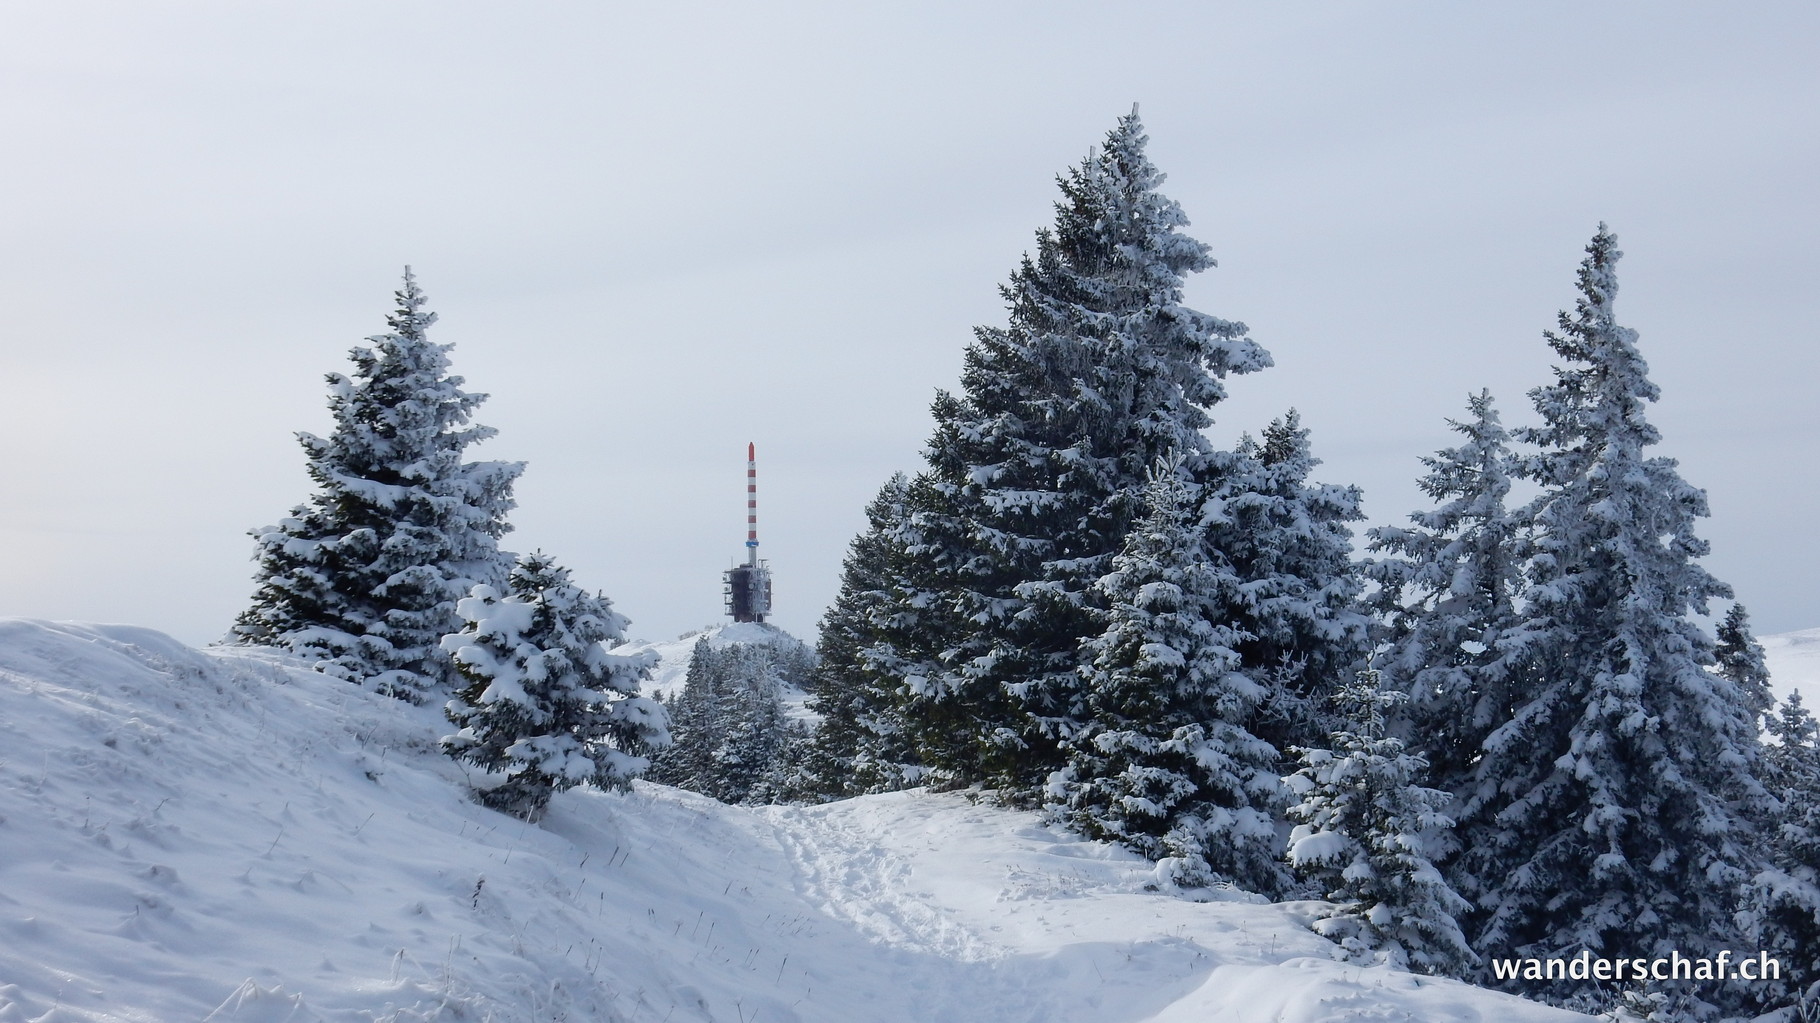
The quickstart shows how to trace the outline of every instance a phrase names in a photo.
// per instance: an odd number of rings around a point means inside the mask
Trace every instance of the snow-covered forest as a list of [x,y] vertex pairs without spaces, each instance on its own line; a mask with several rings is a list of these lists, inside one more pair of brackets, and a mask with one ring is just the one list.
[[[1274,362],[1245,324],[1184,305],[1185,282],[1214,263],[1165,185],[1135,108],[1060,178],[1055,214],[1003,288],[1005,319],[977,328],[956,390],[938,392],[923,458],[882,483],[812,646],[771,625],[741,623],[659,644],[633,641],[617,605],[549,553],[509,550],[523,462],[473,461],[485,398],[458,375],[425,290],[407,267],[385,326],[327,378],[331,432],[298,434],[312,490],[273,524],[253,529],[253,595],[218,646],[200,651],[145,629],[17,620],[0,627],[1,698],[17,741],[0,769],[0,926],[0,1020],[893,1019],[1459,1018],[1810,1019],[1820,1012],[1820,735],[1793,682],[1820,678],[1812,635],[1755,638],[1741,596],[1705,568],[1707,496],[1664,452],[1645,340],[1620,318],[1618,236],[1603,223],[1562,274],[1565,309],[1543,339],[1554,369],[1520,397],[1474,391],[1438,434],[1407,525],[1363,528],[1359,487],[1321,480],[1316,434],[1291,407],[1224,448],[1208,436],[1215,409]],[[1619,964],[1698,960],[1700,973],[1554,976],[1508,966],[1579,958]],[[1773,977],[1715,967],[1774,959]]]
[[1820,544],[1815,544],[1820,186],[1811,117],[1820,106],[1820,7],[1809,3],[1231,3],[610,4],[63,0],[0,13],[0,187],[0,435],[8,439],[0,541],[0,1023],[617,1023],[1561,1021],[1820,1022]]

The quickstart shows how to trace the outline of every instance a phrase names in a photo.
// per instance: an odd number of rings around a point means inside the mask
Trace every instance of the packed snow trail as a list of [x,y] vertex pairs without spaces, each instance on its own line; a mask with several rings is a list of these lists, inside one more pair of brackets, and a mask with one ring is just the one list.
[[562,793],[539,826],[494,813],[468,799],[466,772],[434,748],[445,726],[435,708],[412,708],[255,650],[194,650],[142,628],[0,620],[0,845],[0,1023],[398,1023],[435,1020],[769,1023],[1022,1023],[1392,1020],[1569,1020],[1577,1017],[1459,984],[1346,964],[1305,927],[1317,904],[1265,905],[1246,896],[1201,905],[1151,890],[1151,867],[1125,852],[1044,826],[1035,815],[973,805],[961,796],[903,792],[814,807],[729,808],[686,792],[641,784],[628,793]]
[[949,960],[982,964],[989,979],[986,989],[947,1000],[945,1009],[892,1018],[942,1020],[1170,1021],[1239,1020],[1563,1020],[1584,1018],[1456,983],[1335,961],[1336,948],[1307,929],[1320,903],[1271,904],[1236,891],[1226,901],[1195,903],[1158,892],[1153,865],[1127,852],[1054,829],[1030,814],[974,805],[961,796],[912,792],[860,798],[817,807],[766,807],[801,875],[804,895],[882,946],[931,952]]

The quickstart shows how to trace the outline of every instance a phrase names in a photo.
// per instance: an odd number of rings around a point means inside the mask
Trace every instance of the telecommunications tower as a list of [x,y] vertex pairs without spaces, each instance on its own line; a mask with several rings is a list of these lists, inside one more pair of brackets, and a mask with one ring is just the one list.
[[747,473],[747,556],[745,564],[733,566],[723,574],[723,593],[726,612],[736,622],[763,623],[771,608],[771,581],[768,565],[758,558],[757,515],[757,493],[755,444],[749,443]]

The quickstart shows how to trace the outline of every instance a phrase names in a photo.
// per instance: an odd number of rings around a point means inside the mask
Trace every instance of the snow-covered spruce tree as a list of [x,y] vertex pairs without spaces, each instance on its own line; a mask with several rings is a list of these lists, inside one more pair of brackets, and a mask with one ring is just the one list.
[[722,722],[723,686],[718,655],[704,635],[697,640],[692,650],[682,689],[662,698],[670,721],[671,743],[655,755],[646,777],[653,782],[706,792],[715,776],[713,754],[726,728]]
[[1165,450],[1180,450],[1193,473],[1209,458],[1207,410],[1224,396],[1222,377],[1268,366],[1268,354],[1246,337],[1244,327],[1182,306],[1183,277],[1213,265],[1205,245],[1181,233],[1187,221],[1179,205],[1156,190],[1164,180],[1145,155],[1146,136],[1134,109],[1081,164],[1061,178],[1055,221],[1002,290],[1010,315],[1006,327],[980,327],[966,353],[961,395],[938,395],[927,469],[909,488],[908,514],[896,538],[915,568],[872,613],[884,635],[867,649],[873,665],[904,680],[899,713],[923,763],[951,783],[986,783],[1014,798],[1034,797],[1063,760],[1059,745],[1087,715],[1077,665],[1078,647],[1105,627],[1089,590],[1108,570],[1140,508],[1145,470]]
[[1750,945],[1776,957],[1783,973],[1753,990],[1756,1010],[1797,1009],[1794,1020],[1820,1019],[1820,727],[1794,691],[1768,721],[1768,731],[1776,741],[1764,750],[1763,781],[1777,802],[1769,818],[1769,862],[1748,884],[1740,920]]
[[1761,645],[1756,641],[1749,626],[1749,614],[1742,603],[1734,603],[1717,629],[1717,643],[1715,649],[1716,670],[1720,676],[1735,685],[1758,719],[1767,719],[1774,708],[1775,702],[1770,690],[1770,675]]
[[840,590],[821,620],[818,645],[819,664],[811,676],[812,708],[822,716],[804,761],[806,795],[830,799],[903,787],[917,776],[913,757],[893,713],[899,680],[877,669],[863,654],[880,637],[872,614],[889,602],[893,579],[903,573],[906,554],[895,540],[904,515],[909,481],[900,473],[889,479],[866,510],[869,529],[851,542],[844,564]]
[[[1538,681],[1511,719],[1487,737],[1479,769],[1486,796],[1459,828],[1464,852],[1455,873],[1470,876],[1474,946],[1486,954],[1547,957],[1587,950],[1594,956],[1704,955],[1734,946],[1733,910],[1737,888],[1754,870],[1752,819],[1766,798],[1755,777],[1759,747],[1750,700],[1713,670],[1715,644],[1694,619],[1729,590],[1698,565],[1708,546],[1693,529],[1707,513],[1706,495],[1679,478],[1674,460],[1644,454],[1660,437],[1643,412],[1659,393],[1636,346],[1637,335],[1614,318],[1616,239],[1601,225],[1579,269],[1577,305],[1547,337],[1558,358],[1554,384],[1530,392],[1543,424],[1515,434],[1541,450],[1520,460],[1521,474],[1543,488],[1526,513],[1536,529],[1529,563],[1524,648]],[[1537,988],[1534,993],[1560,998],[1564,992]]]
[[1465,440],[1422,460],[1430,471],[1418,484],[1438,505],[1410,516],[1414,527],[1381,527],[1370,530],[1371,550],[1392,555],[1368,565],[1365,573],[1380,586],[1372,601],[1387,625],[1389,648],[1374,659],[1389,686],[1410,694],[1391,731],[1418,747],[1429,763],[1428,782],[1468,802],[1496,801],[1493,793],[1473,797],[1475,765],[1486,736],[1509,720],[1530,686],[1521,652],[1524,545],[1528,540],[1523,517],[1506,507],[1514,456],[1488,391],[1468,399],[1469,419],[1448,422]]
[[764,626],[773,633],[769,642],[750,644],[768,649],[768,661],[782,685],[809,692],[813,692],[821,659],[815,648],[773,626]]
[[454,681],[453,669],[437,644],[461,625],[454,606],[474,585],[502,583],[508,563],[496,541],[510,529],[504,517],[515,504],[510,494],[523,462],[463,462],[465,448],[494,435],[495,430],[469,422],[486,395],[462,391],[463,378],[449,374],[449,347],[429,342],[426,331],[436,320],[408,267],[396,310],[387,318],[391,331],[350,352],[355,373],[328,375],[334,430],[327,439],[299,432],[317,492],[277,525],[255,530],[258,590],[227,638],[232,642],[280,647],[316,662],[320,670],[411,700]]
[[784,744],[792,737],[785,735],[786,722],[781,701],[781,682],[766,646],[736,643],[717,652],[719,663],[716,670],[720,700],[720,734],[711,737],[713,773],[700,791],[728,803],[770,802],[775,785],[775,768]]
[[1266,690],[1241,672],[1236,646],[1244,637],[1230,625],[1209,619],[1230,596],[1231,579],[1209,562],[1200,542],[1194,485],[1186,479],[1178,456],[1157,463],[1145,492],[1145,514],[1127,535],[1110,573],[1096,583],[1108,612],[1106,630],[1084,648],[1091,661],[1081,667],[1089,717],[1064,743],[1068,764],[1049,778],[1049,795],[1059,816],[1090,837],[1117,841],[1156,861],[1184,887],[1228,881],[1253,891],[1276,893],[1284,884],[1274,824],[1284,805],[1277,750],[1245,730]]
[[479,792],[484,803],[512,815],[536,818],[554,793],[587,781],[603,788],[622,788],[646,769],[646,753],[668,743],[667,718],[658,702],[637,695],[655,660],[655,654],[622,655],[610,653],[607,646],[623,642],[626,621],[604,597],[590,594],[571,583],[568,571],[540,552],[521,556],[511,571],[504,595],[482,583],[458,604],[466,627],[441,642],[467,684],[446,706],[447,717],[460,731],[441,740],[444,750],[456,759],[505,776],[502,783]]
[[1352,955],[1432,974],[1461,977],[1478,962],[1456,920],[1470,907],[1446,882],[1434,863],[1445,853],[1452,822],[1443,812],[1451,794],[1419,785],[1426,761],[1406,751],[1402,740],[1384,735],[1384,712],[1407,697],[1400,691],[1380,689],[1377,671],[1366,671],[1340,694],[1355,727],[1332,733],[1331,748],[1299,748],[1302,766],[1287,782],[1299,800],[1288,812],[1297,823],[1288,840],[1287,859],[1298,873],[1319,883],[1336,906],[1315,924],[1315,930],[1339,943]]
[[1352,556],[1350,522],[1363,518],[1357,487],[1310,483],[1309,474],[1320,461],[1311,454],[1308,431],[1293,410],[1264,429],[1261,443],[1245,436],[1235,452],[1214,455],[1207,472],[1214,480],[1201,510],[1207,548],[1237,583],[1235,595],[1216,616],[1245,634],[1236,646],[1246,673],[1267,690],[1250,730],[1279,750],[1323,742],[1329,729],[1324,707],[1365,659],[1370,622],[1355,604],[1363,586]]

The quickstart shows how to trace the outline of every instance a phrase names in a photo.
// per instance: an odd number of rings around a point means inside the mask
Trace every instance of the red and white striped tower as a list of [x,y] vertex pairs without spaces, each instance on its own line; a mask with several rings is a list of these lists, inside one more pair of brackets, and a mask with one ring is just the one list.
[[747,510],[748,536],[745,544],[748,550],[748,565],[754,567],[758,565],[757,502],[757,485],[755,443],[748,443],[747,492]]
[[745,563],[728,569],[723,576],[723,590],[726,612],[737,622],[764,622],[771,606],[771,582],[768,568],[758,557],[757,510],[757,484],[755,444],[749,441],[747,475],[747,557]]

